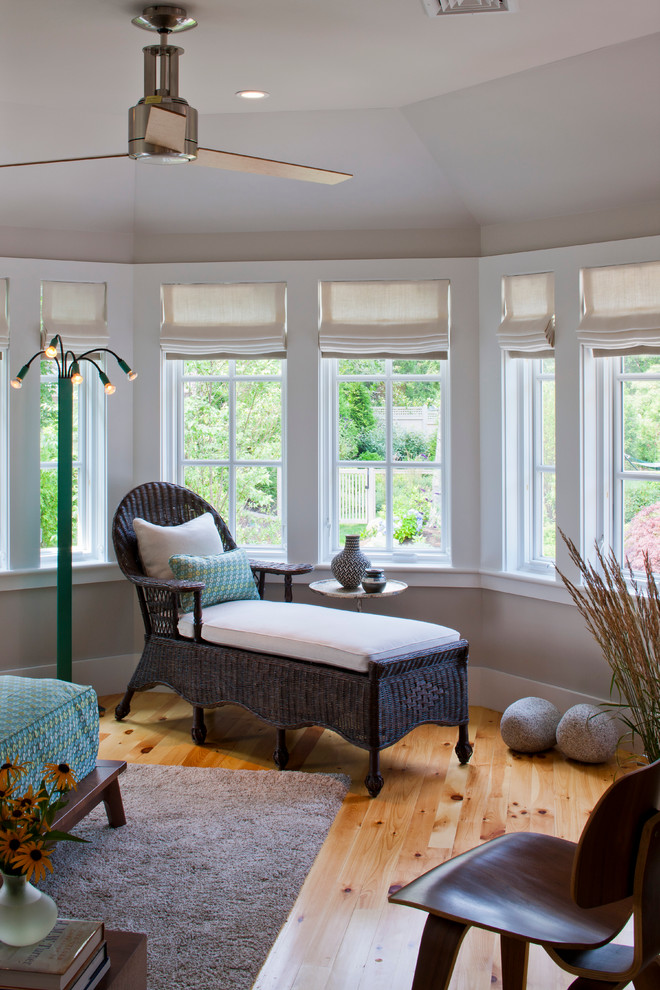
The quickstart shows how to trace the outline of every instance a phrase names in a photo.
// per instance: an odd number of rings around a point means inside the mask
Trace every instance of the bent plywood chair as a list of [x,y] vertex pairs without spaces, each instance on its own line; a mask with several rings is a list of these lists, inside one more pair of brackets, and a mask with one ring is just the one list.
[[[394,893],[389,901],[429,911],[421,943],[412,990],[447,990],[463,936],[473,926],[500,933],[503,990],[525,990],[529,943],[539,943],[560,967],[577,977],[569,990],[620,990],[631,982],[637,990],[660,990],[660,760],[616,780],[593,809],[578,844],[548,835],[522,832],[502,835],[446,862]],[[631,947],[612,942],[633,914],[635,944]]]

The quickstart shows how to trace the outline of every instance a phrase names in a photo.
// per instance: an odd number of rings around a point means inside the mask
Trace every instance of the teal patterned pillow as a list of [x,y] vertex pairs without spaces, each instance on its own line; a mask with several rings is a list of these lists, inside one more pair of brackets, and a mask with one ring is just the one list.
[[[258,599],[259,595],[246,552],[241,548],[210,556],[197,556],[182,554],[174,555],[169,558],[169,564],[176,578],[180,580],[205,581],[205,586],[201,594],[201,603],[203,607],[227,601]],[[190,612],[194,607],[194,595],[190,593],[181,595],[181,611]]]

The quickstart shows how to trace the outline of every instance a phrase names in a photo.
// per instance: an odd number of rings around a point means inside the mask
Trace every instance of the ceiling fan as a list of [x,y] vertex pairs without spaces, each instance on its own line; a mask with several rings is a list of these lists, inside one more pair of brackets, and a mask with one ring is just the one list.
[[179,56],[184,53],[183,49],[167,43],[169,34],[196,28],[197,22],[182,7],[165,5],[147,6],[142,13],[131,20],[133,24],[146,30],[158,32],[161,44],[144,47],[144,96],[129,112],[129,129],[128,152],[120,154],[1,164],[0,168],[129,157],[168,165],[183,163],[328,184],[333,184],[352,178],[351,174],[199,147],[197,141],[197,111],[179,96]]

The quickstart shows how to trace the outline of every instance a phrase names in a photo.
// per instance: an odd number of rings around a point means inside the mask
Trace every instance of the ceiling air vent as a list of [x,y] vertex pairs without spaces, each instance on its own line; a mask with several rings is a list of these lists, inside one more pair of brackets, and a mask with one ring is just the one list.
[[473,14],[489,12],[510,12],[515,9],[516,0],[421,0],[428,16],[433,17],[448,14]]

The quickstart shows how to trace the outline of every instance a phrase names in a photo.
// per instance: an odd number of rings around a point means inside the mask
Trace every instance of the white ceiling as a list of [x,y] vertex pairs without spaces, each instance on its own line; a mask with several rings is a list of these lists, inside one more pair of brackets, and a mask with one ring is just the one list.
[[[175,39],[182,48],[180,93],[200,112],[199,135],[202,146],[352,172],[355,178],[334,187],[185,166],[162,167],[122,160],[0,169],[0,227],[149,234],[472,227],[640,205],[660,197],[660,1],[651,0],[518,0],[518,12],[427,17],[420,0],[200,0],[187,6],[200,25]],[[0,0],[0,162],[121,153],[126,150],[127,109],[142,96],[142,48],[158,39],[130,25],[143,4],[117,0]],[[233,95],[241,88],[263,88],[272,94],[267,101],[250,105]]]

